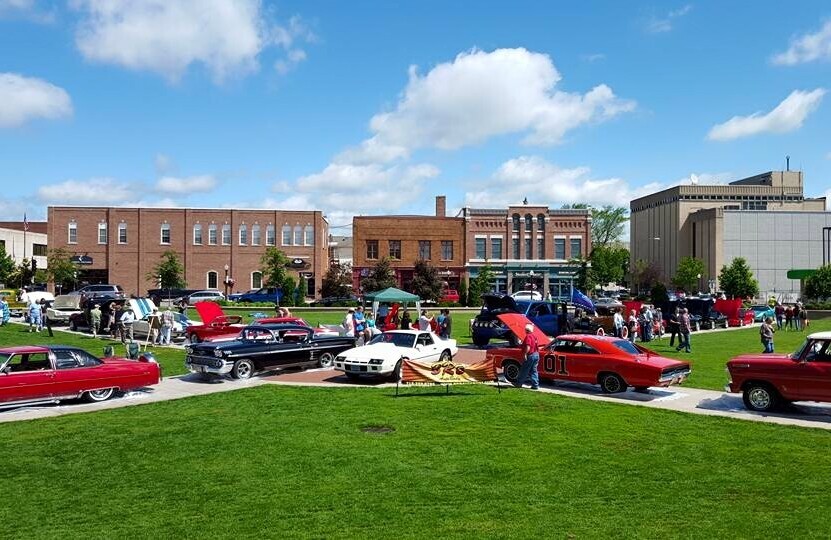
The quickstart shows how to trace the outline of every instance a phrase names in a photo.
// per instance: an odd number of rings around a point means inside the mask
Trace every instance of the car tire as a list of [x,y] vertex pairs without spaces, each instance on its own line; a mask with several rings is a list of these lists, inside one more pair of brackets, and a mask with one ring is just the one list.
[[191,335],[186,336],[185,340],[186,344],[197,344],[201,341],[198,335],[194,334],[189,334]]
[[477,336],[473,335],[473,341],[474,345],[480,348],[483,348],[487,346],[489,342],[489,338],[482,336]]
[[599,376],[599,382],[601,389],[604,393],[619,393],[627,391],[627,385],[623,378],[615,373],[605,373]]
[[393,382],[399,382],[401,378],[401,373],[403,360],[399,359],[390,375],[390,380]]
[[240,359],[235,362],[231,371],[231,378],[243,380],[249,379],[253,376],[255,369],[253,362],[248,359]]
[[115,389],[113,388],[107,388],[109,389],[104,389],[85,392],[83,396],[85,400],[91,403],[96,403],[105,401],[109,399],[113,396]]
[[324,368],[333,367],[335,358],[333,354],[329,352],[325,352],[321,354],[321,355],[318,361],[318,367]]
[[779,395],[773,387],[765,383],[757,383],[753,382],[746,385],[743,391],[743,402],[748,410],[759,412],[769,412],[776,409],[780,403]]
[[512,384],[516,381],[519,375],[521,367],[520,364],[514,361],[505,361],[502,366],[504,376],[507,381]]
[[452,360],[452,355],[450,351],[448,350],[444,350],[441,354],[439,358],[440,363],[441,362],[450,361]]

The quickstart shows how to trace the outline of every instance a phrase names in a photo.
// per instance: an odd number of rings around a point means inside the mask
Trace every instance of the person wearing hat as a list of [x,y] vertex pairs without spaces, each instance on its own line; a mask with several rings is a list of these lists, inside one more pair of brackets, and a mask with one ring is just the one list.
[[100,304],[96,303],[90,311],[91,331],[92,331],[93,337],[97,337],[97,333],[99,332],[101,323],[102,313],[100,309]]
[[534,334],[534,324],[528,323],[525,327],[525,334],[521,346],[525,359],[520,369],[520,371],[513,385],[518,388],[522,387],[526,379],[530,377],[531,387],[532,390],[539,390],[539,384],[538,366],[539,360],[539,348],[537,340]]

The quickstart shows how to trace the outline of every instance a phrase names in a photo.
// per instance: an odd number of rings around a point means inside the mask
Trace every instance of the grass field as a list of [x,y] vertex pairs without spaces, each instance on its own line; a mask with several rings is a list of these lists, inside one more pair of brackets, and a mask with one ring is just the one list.
[[[826,537],[831,529],[831,503],[825,491],[831,472],[831,432],[778,426],[559,397],[554,395],[483,387],[459,387],[448,396],[429,388],[408,388],[406,397],[394,398],[389,389],[334,389],[267,386],[227,393],[57,418],[0,425],[0,451],[5,458],[0,484],[5,503],[0,508],[0,536],[5,538],[146,537],[311,537],[316,538],[541,537],[780,537],[793,538]],[[394,427],[391,434],[363,433],[360,428],[371,425]]]

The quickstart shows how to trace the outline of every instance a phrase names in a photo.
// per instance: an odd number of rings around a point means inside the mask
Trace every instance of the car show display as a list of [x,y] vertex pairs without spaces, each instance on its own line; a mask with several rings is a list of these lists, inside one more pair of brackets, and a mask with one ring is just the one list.
[[517,313],[526,317],[546,334],[550,336],[555,336],[564,331],[568,321],[567,305],[563,303],[556,303],[539,300],[516,300],[513,296],[504,294],[482,294],[483,304],[480,312],[472,322],[472,333],[473,343],[479,347],[484,347],[493,339],[508,340],[511,344],[516,343],[514,334],[504,324],[499,318],[499,314],[510,313]]
[[210,301],[197,302],[194,306],[202,321],[201,325],[188,326],[185,330],[185,340],[189,343],[198,343],[208,341],[234,340],[245,326],[242,322],[242,316],[236,315],[226,315],[222,309],[217,303]]

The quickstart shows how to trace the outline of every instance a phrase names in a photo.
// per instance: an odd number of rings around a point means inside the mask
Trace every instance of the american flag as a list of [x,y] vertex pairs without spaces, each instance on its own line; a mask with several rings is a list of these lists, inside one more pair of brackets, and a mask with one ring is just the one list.
[[23,228],[24,232],[29,230],[29,223],[26,216],[26,213],[24,213],[23,224]]

